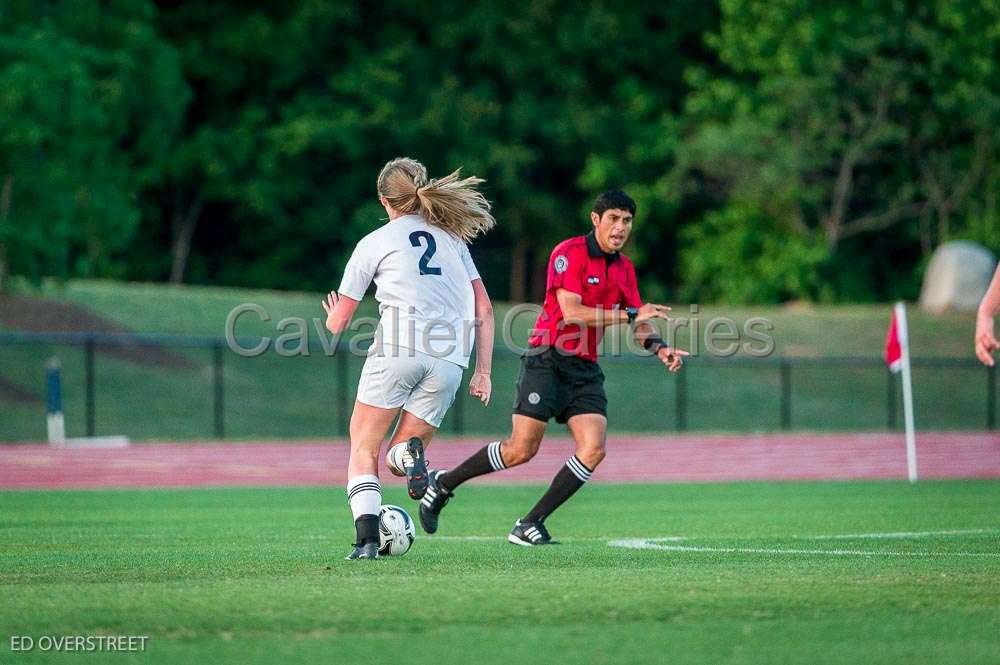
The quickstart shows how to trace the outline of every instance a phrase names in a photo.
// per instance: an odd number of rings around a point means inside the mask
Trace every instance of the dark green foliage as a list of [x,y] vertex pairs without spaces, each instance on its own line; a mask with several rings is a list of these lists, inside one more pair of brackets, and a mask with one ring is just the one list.
[[515,300],[539,298],[549,249],[558,239],[587,230],[589,203],[604,188],[625,187],[640,204],[631,253],[650,299],[686,297],[717,301],[868,300],[915,295],[926,256],[941,241],[967,236],[1000,251],[998,147],[1000,10],[987,0],[940,3],[881,0],[850,4],[805,0],[558,3],[540,0],[514,10],[501,3],[178,2],[67,0],[0,4],[0,280],[4,274],[86,276],[322,290],[335,286],[349,251],[384,215],[375,198],[374,179],[385,160],[405,154],[420,158],[436,176],[458,167],[484,177],[500,225],[472,249],[494,294]]
[[[967,236],[1000,250],[996,229],[1000,175],[994,160],[1000,145],[995,128],[1000,120],[1000,70],[997,65],[1000,5],[982,0],[943,3],[891,0],[873,0],[852,4],[804,0],[722,0],[722,24],[707,37],[722,63],[721,69],[690,68],[685,125],[686,139],[678,154],[679,167],[673,177],[686,185],[684,196],[709,194],[731,227],[716,238],[709,229],[696,229],[683,249],[686,277],[695,294],[722,300],[746,300],[743,286],[722,269],[704,275],[702,254],[726,253],[733,234],[758,233],[761,248],[746,256],[746,246],[727,252],[734,272],[744,271],[759,283],[756,299],[795,298],[885,299],[917,295],[920,259],[940,242]],[[771,238],[787,238],[787,258],[768,252]],[[778,263],[768,276],[759,270],[761,263]],[[719,212],[703,218],[716,227]]]
[[107,4],[81,0],[56,3],[16,4],[0,15],[0,231],[0,279],[8,272],[30,276],[122,276],[128,273],[131,247],[142,212],[140,196],[161,180],[188,95],[176,51],[159,37],[154,8],[143,0],[118,0]]

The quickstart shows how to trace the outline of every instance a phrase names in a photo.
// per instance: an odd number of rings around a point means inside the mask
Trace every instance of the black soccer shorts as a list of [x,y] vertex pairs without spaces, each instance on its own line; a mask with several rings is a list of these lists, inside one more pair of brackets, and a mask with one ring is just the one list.
[[574,355],[570,355],[549,347],[539,353],[534,350],[523,356],[517,384],[513,413],[544,421],[554,418],[559,423],[566,423],[569,418],[575,415],[593,413],[607,416],[607,401],[604,389],[604,374],[597,363]]

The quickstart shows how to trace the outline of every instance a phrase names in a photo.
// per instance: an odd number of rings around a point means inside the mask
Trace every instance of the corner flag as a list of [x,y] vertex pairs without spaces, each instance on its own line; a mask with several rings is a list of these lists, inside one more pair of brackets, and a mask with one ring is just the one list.
[[885,352],[885,358],[890,371],[894,373],[902,373],[904,409],[907,457],[908,477],[911,483],[916,482],[917,478],[917,471],[910,363],[907,322],[905,306],[904,302],[898,302],[894,307],[887,336]]
[[890,371],[894,373],[900,372],[902,368],[902,353],[898,330],[896,313],[894,308],[892,314],[885,347],[885,359]]

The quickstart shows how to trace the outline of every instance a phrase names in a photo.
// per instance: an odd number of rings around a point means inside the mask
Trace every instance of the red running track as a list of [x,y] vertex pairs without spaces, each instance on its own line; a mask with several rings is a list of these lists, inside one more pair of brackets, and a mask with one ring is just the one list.
[[[36,444],[0,445],[0,489],[143,487],[282,486],[342,485],[345,481],[348,448],[341,442],[266,443],[143,443],[117,449],[68,449]],[[691,435],[612,437],[607,458],[594,475],[596,482],[679,482],[771,480],[889,479],[906,477],[905,448],[902,435],[879,433],[843,434]],[[917,444],[920,475],[925,478],[1000,478],[1000,433],[920,433]],[[482,478],[481,482],[548,482],[574,449],[568,437],[546,438],[537,457],[526,465]],[[486,443],[486,439],[440,439],[428,447],[430,465],[448,469]],[[383,481],[399,482],[383,469]]]

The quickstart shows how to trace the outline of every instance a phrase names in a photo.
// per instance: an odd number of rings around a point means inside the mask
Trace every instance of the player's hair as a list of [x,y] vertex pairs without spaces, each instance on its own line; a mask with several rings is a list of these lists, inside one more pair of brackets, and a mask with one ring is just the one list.
[[613,209],[626,210],[635,216],[636,210],[636,202],[624,192],[620,190],[609,190],[599,195],[594,203],[593,210],[600,218],[606,210]]
[[399,157],[388,162],[383,168],[377,179],[377,190],[395,210],[405,214],[413,213],[420,214],[431,224],[466,242],[491,229],[496,223],[491,213],[491,204],[475,186],[485,181],[477,177],[459,178],[459,168],[445,177],[429,180],[426,168],[419,162],[411,158]]

